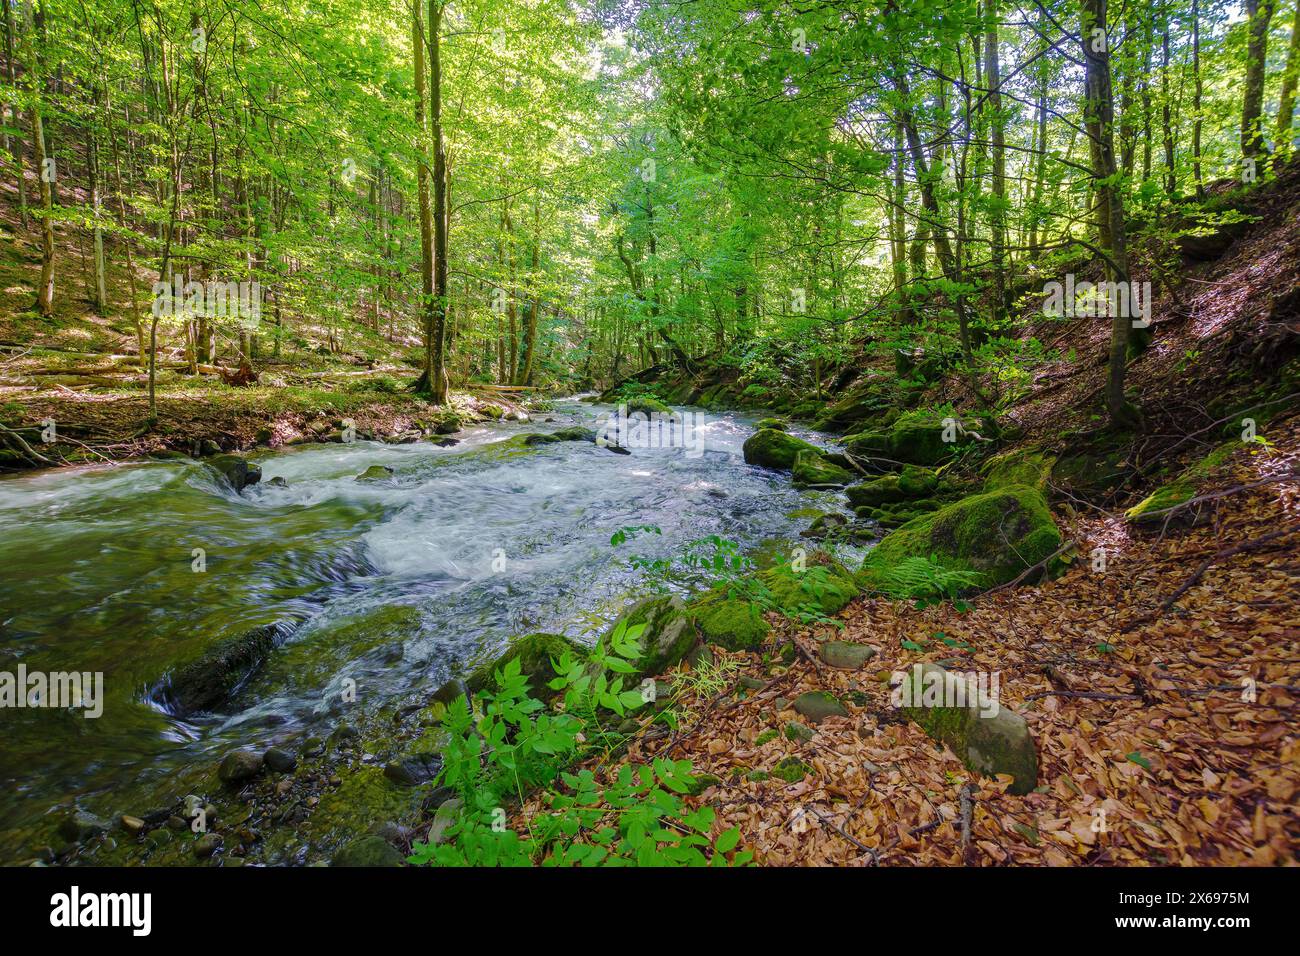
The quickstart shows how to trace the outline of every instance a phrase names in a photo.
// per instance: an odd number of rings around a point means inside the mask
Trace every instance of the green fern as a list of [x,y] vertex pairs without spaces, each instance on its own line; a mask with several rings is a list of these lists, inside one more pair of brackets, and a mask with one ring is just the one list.
[[955,597],[963,591],[983,583],[983,576],[977,572],[956,570],[944,567],[932,555],[928,557],[916,556],[905,558],[892,567],[877,571],[875,586],[889,597],[900,599],[938,599]]

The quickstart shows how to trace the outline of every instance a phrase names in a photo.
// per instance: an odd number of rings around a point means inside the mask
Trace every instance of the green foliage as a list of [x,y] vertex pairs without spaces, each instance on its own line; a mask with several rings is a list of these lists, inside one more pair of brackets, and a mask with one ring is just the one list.
[[929,600],[954,598],[960,593],[980,584],[982,576],[975,572],[950,569],[941,564],[932,556],[908,556],[894,564],[876,569],[872,584],[887,596],[898,599],[910,599]]
[[[713,840],[709,836],[715,818],[712,808],[689,809],[683,798],[696,786],[689,761],[655,760],[651,766],[622,765],[613,782],[601,786],[590,769],[571,774],[564,769],[584,756],[606,752],[623,738],[606,727],[604,711],[621,717],[644,706],[641,690],[624,687],[621,674],[632,671],[630,661],[638,655],[641,625],[625,626],[620,621],[603,652],[598,648],[587,662],[568,651],[551,661],[557,676],[549,685],[562,695],[563,706],[552,712],[530,695],[517,657],[495,673],[497,690],[478,694],[473,712],[458,703],[447,708],[442,721],[449,738],[443,753],[444,765],[435,783],[453,789],[463,803],[438,842],[415,841],[409,862],[444,866],[593,865],[619,866],[744,865],[753,859],[749,851],[735,851],[740,833],[732,828]],[[531,817],[525,835],[506,828],[506,801],[520,801],[536,789],[546,810]]]

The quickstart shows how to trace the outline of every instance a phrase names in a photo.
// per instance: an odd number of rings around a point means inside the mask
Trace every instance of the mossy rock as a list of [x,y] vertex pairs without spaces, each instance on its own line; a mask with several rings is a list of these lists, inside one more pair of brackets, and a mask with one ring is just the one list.
[[285,621],[265,625],[217,642],[195,659],[176,668],[164,680],[158,694],[172,714],[184,717],[199,711],[211,710],[225,703],[261,668],[272,651],[293,628],[294,622]]
[[923,498],[938,488],[939,480],[934,470],[914,465],[906,465],[900,473],[888,475],[847,488],[846,493],[852,505],[856,507],[870,507],[917,498]]
[[1203,506],[1187,508],[1171,516],[1168,510],[1191,500],[1197,496],[1200,485],[1222,467],[1240,446],[1240,442],[1228,442],[1212,451],[1209,455],[1187,468],[1173,481],[1164,485],[1124,513],[1129,522],[1140,525],[1163,525],[1169,518],[1179,523],[1198,524],[1209,518],[1209,509]]
[[814,421],[814,427],[820,430],[835,431],[845,431],[864,422],[877,419],[897,403],[900,393],[894,376],[873,375],[852,386],[833,403],[825,407]]
[[485,404],[480,406],[479,411],[482,415],[490,419],[497,420],[501,420],[504,415],[504,409],[500,406],[492,404]]
[[747,439],[743,447],[743,453],[746,463],[778,470],[790,471],[794,466],[798,452],[808,452],[819,457],[822,453],[821,449],[809,443],[776,429],[760,429]]
[[363,472],[356,476],[355,480],[361,482],[369,482],[390,479],[394,473],[394,469],[388,466],[380,465],[372,465]]
[[764,618],[760,605],[733,594],[728,586],[720,585],[688,601],[687,608],[691,619],[703,640],[731,650],[744,650],[760,646],[766,639],[772,628]]
[[889,454],[889,435],[888,431],[872,430],[867,430],[854,433],[846,437],[843,441],[844,446],[848,452],[857,457],[871,457]]
[[[645,599],[635,604],[622,614],[619,620],[629,628],[638,624],[646,625],[639,638],[642,653],[632,662],[634,673],[623,674],[625,687],[645,677],[661,674],[682,660],[697,642],[697,635],[684,602],[674,594]],[[618,621],[600,639],[599,645],[603,651],[607,649],[609,639],[618,625]]]
[[792,474],[794,483],[805,486],[824,486],[841,487],[853,481],[854,475],[845,468],[831,461],[823,454],[801,451],[796,453]]
[[792,614],[802,607],[812,606],[828,617],[836,614],[860,593],[852,573],[842,565],[821,551],[809,556],[807,570],[800,572],[787,565],[782,565],[760,572],[758,576],[777,608]]
[[[1015,778],[1008,792],[1018,795],[1028,794],[1037,786],[1038,756],[1033,738],[1023,717],[1004,705],[988,706],[989,702],[977,701],[965,687],[956,687],[963,680],[936,664],[917,664],[905,675],[897,692],[905,714],[935,740],[947,745],[971,771],[986,776],[1007,774]],[[932,704],[926,686],[942,689]]]
[[[813,556],[809,569],[821,568],[812,574],[795,572],[788,566],[779,566],[757,572],[758,583],[774,609],[793,614],[803,607],[813,607],[828,617],[838,612],[859,593],[852,574],[841,565],[819,552]],[[721,584],[688,601],[687,610],[703,641],[733,650],[745,650],[760,646],[770,633],[770,626],[763,616],[763,605],[745,596],[740,589],[726,584]]]
[[783,420],[776,418],[765,418],[756,422],[756,428],[760,430],[765,429],[774,429],[782,431],[787,431],[787,425]]
[[1034,450],[1015,450],[995,456],[986,462],[982,469],[985,476],[984,491],[990,491],[1013,485],[1026,485],[1045,493],[1056,458]]
[[801,420],[806,420],[816,415],[825,407],[824,403],[814,399],[810,399],[792,405],[789,411],[789,415],[793,418]]
[[812,723],[816,724],[829,717],[838,716],[849,716],[849,712],[839,700],[828,692],[820,691],[809,691],[796,698],[792,705],[793,709]]
[[628,400],[625,403],[629,415],[639,412],[647,416],[654,414],[669,415],[673,414],[673,409],[662,401],[650,396],[639,396]]
[[1109,432],[1086,439],[1067,436],[1068,449],[1059,455],[1051,468],[1050,479],[1051,485],[1067,494],[1086,500],[1103,499],[1113,493],[1124,483],[1131,471],[1127,458],[1131,436]]
[[513,639],[504,650],[478,665],[466,679],[466,686],[473,695],[484,689],[494,690],[499,686],[494,675],[512,660],[519,660],[521,674],[527,678],[531,696],[546,702],[557,694],[547,684],[557,676],[551,661],[559,658],[568,650],[581,660],[587,656],[587,650],[579,643],[562,635],[538,632]]
[[907,558],[931,558],[944,569],[974,573],[981,586],[990,587],[1010,581],[1026,569],[1050,557],[1061,546],[1061,537],[1043,496],[1032,487],[1015,486],[975,495],[910,521],[884,537],[866,557],[857,580],[866,589],[889,591],[890,571]]
[[847,641],[834,640],[822,643],[819,648],[819,656],[824,663],[833,668],[848,670],[858,670],[876,655],[875,648]]
[[[897,420],[889,434],[888,455],[898,462],[925,465],[935,465],[951,455],[970,439],[959,430],[939,419],[927,419],[909,415]],[[954,441],[945,441],[945,436],[954,437]]]
[[333,867],[397,867],[403,865],[404,859],[401,853],[379,836],[372,835],[359,838],[351,842],[337,852],[329,864]]

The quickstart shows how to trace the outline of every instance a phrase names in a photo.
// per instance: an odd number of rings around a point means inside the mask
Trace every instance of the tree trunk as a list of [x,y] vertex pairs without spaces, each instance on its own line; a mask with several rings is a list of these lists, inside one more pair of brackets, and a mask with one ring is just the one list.
[[1275,130],[1275,147],[1279,161],[1285,160],[1291,153],[1293,146],[1293,135],[1292,130],[1297,84],[1300,79],[1300,0],[1297,0],[1287,58],[1282,79],[1278,112]]
[[[1106,0],[1081,0],[1082,46],[1085,63],[1085,109],[1101,206],[1106,219],[1109,242],[1105,243],[1109,256],[1108,271],[1114,282],[1127,282],[1129,278],[1126,250],[1126,227],[1122,193],[1114,184],[1117,170],[1113,135],[1114,115],[1109,56],[1109,41],[1105,34]],[[1135,412],[1126,400],[1124,387],[1131,320],[1120,308],[1112,319],[1108,380],[1105,392],[1106,407],[1112,424],[1120,428],[1132,422]]]
[[48,318],[53,316],[54,279],[53,181],[57,171],[47,154],[41,106],[41,60],[35,49],[35,30],[31,0],[24,4],[26,35],[27,86],[31,100],[29,112],[36,168],[38,178],[42,211],[41,218],[41,270],[36,307],[41,315]]
[[1241,141],[1243,160],[1254,160],[1268,152],[1261,132],[1262,108],[1264,92],[1268,31],[1276,0],[1245,0],[1245,11],[1249,17],[1246,74],[1244,89],[1241,131]]

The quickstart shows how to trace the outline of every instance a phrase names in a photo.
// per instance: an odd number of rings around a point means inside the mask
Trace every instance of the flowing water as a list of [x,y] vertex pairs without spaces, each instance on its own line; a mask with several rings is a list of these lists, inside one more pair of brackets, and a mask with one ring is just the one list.
[[[0,670],[104,672],[105,702],[100,718],[57,709],[0,709],[0,862],[26,856],[43,817],[77,805],[107,816],[144,809],[174,797],[233,746],[260,745],[330,730],[331,705],[347,678],[356,682],[358,701],[372,712],[423,699],[476,654],[517,634],[547,630],[591,641],[643,582],[628,556],[669,557],[702,536],[718,534],[751,549],[770,539],[793,539],[809,520],[790,512],[833,505],[834,495],[793,490],[788,477],[745,465],[740,450],[753,422],[737,414],[708,415],[703,455],[680,448],[638,448],[623,456],[584,441],[547,444],[523,451],[492,446],[512,434],[579,424],[593,427],[610,408],[565,401],[541,416],[554,422],[470,428],[456,445],[317,444],[259,457],[263,481],[238,495],[198,462],[159,462],[47,472],[0,481]],[[156,702],[163,675],[220,640],[268,623],[281,623],[286,637],[261,670],[220,712],[181,719]],[[661,528],[613,549],[610,534],[630,524]],[[394,469],[388,480],[357,482],[357,474],[378,463]]]

